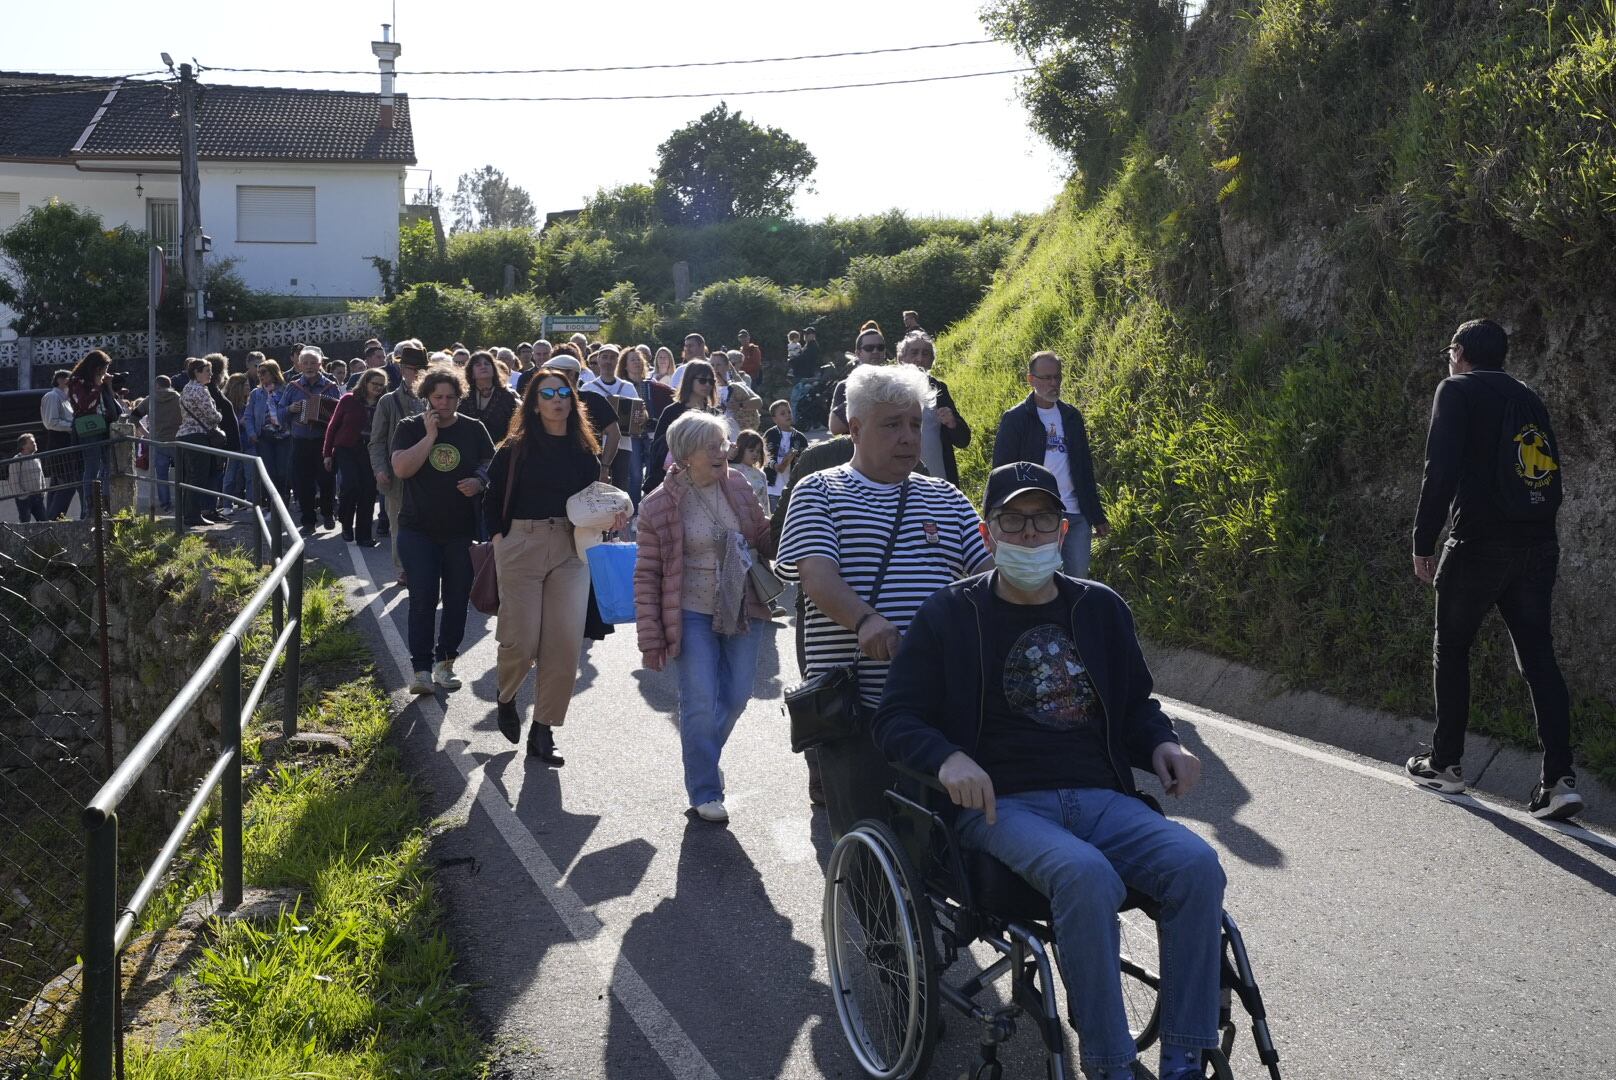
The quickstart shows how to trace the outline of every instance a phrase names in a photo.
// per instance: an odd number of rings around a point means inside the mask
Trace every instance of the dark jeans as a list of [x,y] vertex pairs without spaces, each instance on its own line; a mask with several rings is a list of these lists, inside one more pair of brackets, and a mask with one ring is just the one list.
[[1433,743],[1433,765],[1444,767],[1458,763],[1463,753],[1470,708],[1470,650],[1487,611],[1496,606],[1510,634],[1518,666],[1530,690],[1543,759],[1543,779],[1547,784],[1572,772],[1569,693],[1553,652],[1551,628],[1551,602],[1560,550],[1555,542],[1521,548],[1450,539],[1445,547],[1436,577],[1436,626],[1434,652],[1436,727]]
[[[207,442],[206,435],[197,434],[179,436],[176,451],[178,455],[177,470],[179,483],[200,488],[209,488],[216,458],[211,455],[191,450],[189,446],[205,446]],[[181,489],[177,495],[180,517],[188,524],[202,524],[201,513],[215,506],[217,500],[211,496]]]
[[312,528],[316,523],[316,509],[323,518],[334,518],[335,475],[324,468],[322,441],[318,439],[291,438],[292,448],[290,468],[290,481],[299,505],[301,525]]
[[[469,552],[470,536],[439,541],[414,529],[398,528],[396,537],[398,553],[409,581],[408,643],[413,671],[430,671],[434,661],[455,659],[465,631],[469,596],[473,577]],[[441,621],[437,616],[441,591],[442,609]]]
[[26,523],[30,521],[46,521],[46,501],[43,494],[37,492],[31,495],[18,497],[15,499],[19,523]]
[[80,519],[88,518],[93,512],[93,491],[97,479],[103,484],[103,501],[110,496],[107,486],[110,476],[110,444],[107,437],[103,436],[94,439],[80,440],[82,468]]
[[[44,460],[44,469],[48,486],[52,488],[47,497],[46,517],[52,519],[64,516],[70,507],[76,490],[74,486],[80,475],[81,463],[77,454],[60,454]],[[43,449],[47,451],[67,448],[74,445],[74,438],[71,432],[52,431],[47,429],[44,433]]]
[[896,773],[876,747],[866,731],[852,737],[826,742],[817,747],[818,768],[823,788],[829,826],[833,840],[839,839],[858,821],[866,817],[886,820],[889,805],[883,795],[895,783]]
[[340,481],[339,520],[344,531],[353,533],[357,541],[373,540],[373,517],[376,505],[377,488],[374,474],[371,470],[368,449],[364,447],[335,447],[335,461]]

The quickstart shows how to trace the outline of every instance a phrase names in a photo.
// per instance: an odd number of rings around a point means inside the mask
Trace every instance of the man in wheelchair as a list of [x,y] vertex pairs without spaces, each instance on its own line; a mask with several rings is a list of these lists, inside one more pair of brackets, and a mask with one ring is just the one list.
[[921,607],[892,665],[872,735],[889,761],[940,781],[958,808],[956,830],[965,845],[989,852],[1049,898],[1059,962],[1085,1075],[1098,1078],[1132,1077],[1135,1052],[1121,993],[1118,912],[1130,887],[1160,904],[1162,1080],[1201,1075],[1202,1049],[1217,1046],[1224,872],[1211,846],[1137,797],[1132,768],[1153,770],[1168,794],[1182,796],[1200,779],[1200,760],[1181,747],[1170,721],[1152,695],[1152,683],[1126,603],[1104,585],[1059,574],[1064,523],[1058,480],[1041,465],[1017,462],[994,470],[987,485],[983,525],[998,569],[942,589]]

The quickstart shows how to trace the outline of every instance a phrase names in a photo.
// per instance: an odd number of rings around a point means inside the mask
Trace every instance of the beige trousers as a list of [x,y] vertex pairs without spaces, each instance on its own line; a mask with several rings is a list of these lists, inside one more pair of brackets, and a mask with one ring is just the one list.
[[383,493],[389,521],[391,555],[395,579],[402,574],[402,567],[397,550],[398,538],[400,530],[398,519],[402,509],[402,481],[395,476]]
[[520,519],[515,521],[494,550],[501,598],[496,630],[498,699],[511,702],[536,661],[538,669],[534,713],[536,721],[553,727],[563,725],[572,694],[582,652],[590,579],[587,563],[575,554],[572,523],[563,518],[540,520]]

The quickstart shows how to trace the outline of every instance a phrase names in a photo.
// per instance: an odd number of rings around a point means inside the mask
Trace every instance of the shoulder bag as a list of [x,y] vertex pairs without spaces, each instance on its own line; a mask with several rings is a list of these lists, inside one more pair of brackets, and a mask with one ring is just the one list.
[[187,405],[182,397],[180,402],[183,410],[188,413],[200,424],[204,425],[202,433],[203,444],[214,449],[223,449],[227,443],[227,437],[217,422],[210,426]]
[[[799,753],[827,742],[852,736],[859,731],[860,709],[858,666],[860,661],[856,658],[852,662],[817,674],[785,692],[785,706],[789,716],[792,751]],[[875,608],[893,554],[911,484],[906,480],[901,489],[895,519],[868,602]]]
[[[472,606],[481,613],[489,615],[498,615],[500,603],[496,563],[492,542],[471,544],[469,550],[473,572],[473,579],[469,597]],[[502,517],[508,524],[512,498],[517,479],[520,449],[513,447],[511,463],[508,472],[502,508]]]

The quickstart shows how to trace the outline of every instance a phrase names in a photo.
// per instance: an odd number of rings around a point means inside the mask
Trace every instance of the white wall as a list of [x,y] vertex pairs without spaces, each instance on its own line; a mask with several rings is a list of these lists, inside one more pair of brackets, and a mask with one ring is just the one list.
[[[366,165],[240,165],[204,162],[200,169],[203,229],[213,240],[213,257],[236,257],[238,271],[251,288],[278,294],[329,297],[368,297],[378,294],[381,281],[366,257],[377,254],[397,262],[398,222],[403,203],[404,171],[400,166]],[[146,224],[145,197],[179,199],[178,173],[141,172],[142,195],[136,195],[136,169],[115,173],[81,171],[70,165],[0,162],[0,192],[18,192],[21,213],[55,198],[98,213],[109,227],[124,224],[143,230]],[[239,243],[236,234],[236,185],[313,186],[316,190],[316,242],[312,244]],[[0,339],[16,336],[6,326],[14,313],[0,306]]]

